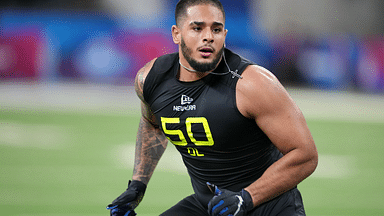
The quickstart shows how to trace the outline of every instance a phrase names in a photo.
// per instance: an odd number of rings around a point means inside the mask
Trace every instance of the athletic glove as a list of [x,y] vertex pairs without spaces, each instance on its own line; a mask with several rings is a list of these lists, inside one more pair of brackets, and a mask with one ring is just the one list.
[[125,192],[115,199],[112,203],[107,206],[107,209],[110,210],[110,216],[134,216],[137,214],[133,211],[139,204],[143,198],[146,189],[146,185],[143,183],[139,181],[133,180],[135,181],[129,181],[128,186],[128,187]]
[[129,210],[127,211],[123,209],[115,208],[111,208],[107,207],[107,209],[110,209],[110,216],[135,216],[137,215],[134,210]]
[[253,204],[251,196],[247,191],[243,189],[239,192],[233,192],[229,190],[224,189],[220,189],[216,186],[212,184],[208,183],[207,184],[210,189],[215,195],[211,200],[208,205],[208,214],[211,216],[245,216],[249,211],[253,209]]

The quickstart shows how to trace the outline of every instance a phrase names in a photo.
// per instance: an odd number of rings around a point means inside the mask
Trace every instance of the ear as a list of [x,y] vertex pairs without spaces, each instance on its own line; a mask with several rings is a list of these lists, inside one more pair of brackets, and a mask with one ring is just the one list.
[[178,25],[173,25],[172,28],[172,32],[173,42],[176,44],[180,44],[181,42],[181,31],[179,27],[176,26]]
[[[228,31],[226,28],[224,31],[224,37],[226,38]],[[224,39],[224,47],[226,47],[226,43]]]

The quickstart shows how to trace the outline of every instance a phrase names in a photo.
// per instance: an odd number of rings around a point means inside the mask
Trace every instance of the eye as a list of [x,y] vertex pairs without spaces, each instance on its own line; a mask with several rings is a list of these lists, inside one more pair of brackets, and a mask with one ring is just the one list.
[[201,27],[194,27],[193,30],[197,31],[201,31]]
[[223,29],[219,27],[217,28],[215,28],[212,30],[214,34],[215,32],[216,34],[222,32]]
[[212,30],[214,31],[212,32],[216,33],[220,33],[221,32],[221,28],[216,28]]

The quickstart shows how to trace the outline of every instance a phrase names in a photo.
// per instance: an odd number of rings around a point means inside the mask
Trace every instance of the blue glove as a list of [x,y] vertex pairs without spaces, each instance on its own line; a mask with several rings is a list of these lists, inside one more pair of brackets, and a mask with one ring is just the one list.
[[139,181],[134,181],[129,181],[128,186],[128,187],[125,192],[115,199],[112,203],[107,206],[107,209],[110,210],[110,216],[134,216],[137,214],[133,211],[139,204],[143,198],[146,189],[146,185]]
[[208,205],[208,214],[211,216],[245,216],[249,211],[253,209],[253,204],[252,199],[250,195],[247,191],[243,189],[239,192],[234,192],[224,189],[220,189],[216,186],[212,184],[208,183],[207,184],[210,189],[215,195],[211,200]]
[[127,210],[130,208],[117,208],[117,206],[113,206],[111,207],[107,207],[108,210],[110,210],[110,216],[134,216],[138,215],[133,211],[135,210]]

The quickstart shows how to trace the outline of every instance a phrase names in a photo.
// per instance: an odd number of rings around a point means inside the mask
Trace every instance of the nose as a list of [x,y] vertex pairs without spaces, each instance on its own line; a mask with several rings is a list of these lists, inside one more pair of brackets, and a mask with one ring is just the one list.
[[208,28],[204,30],[203,38],[203,42],[208,43],[212,43],[214,42],[214,38],[213,33],[211,30],[211,29]]

